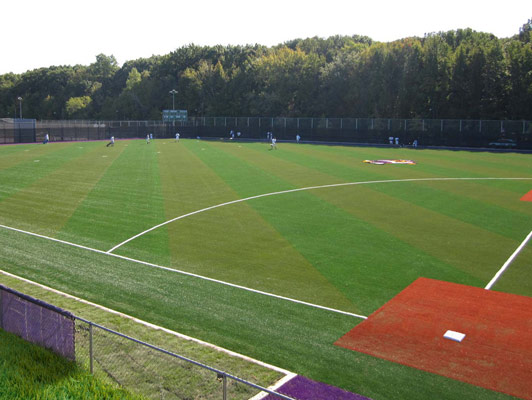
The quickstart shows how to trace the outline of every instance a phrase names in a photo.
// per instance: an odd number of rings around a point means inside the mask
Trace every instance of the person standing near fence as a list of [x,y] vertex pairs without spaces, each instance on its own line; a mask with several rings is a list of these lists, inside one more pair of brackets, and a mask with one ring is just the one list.
[[301,137],[298,133],[296,136],[296,141],[299,145]]
[[150,142],[150,134],[147,134],[146,139],[146,143],[149,144]]
[[180,135],[181,134],[177,133],[175,135],[175,141],[178,142],[179,142]]
[[114,146],[114,140],[115,142],[114,136],[111,136],[110,141],[106,146],[106,147],[113,146]]
[[49,134],[47,133],[46,132],[45,137],[43,143],[43,144],[47,144],[49,141]]
[[271,140],[271,146],[269,150],[277,149],[276,144],[276,139],[274,136]]

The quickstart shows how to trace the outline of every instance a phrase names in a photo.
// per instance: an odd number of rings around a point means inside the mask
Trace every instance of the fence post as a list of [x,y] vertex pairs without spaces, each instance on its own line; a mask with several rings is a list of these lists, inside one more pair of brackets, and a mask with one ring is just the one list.
[[90,373],[93,374],[93,337],[92,333],[93,333],[92,327],[92,323],[89,323],[89,348],[90,368]]
[[223,400],[227,400],[227,377],[224,373],[223,378]]

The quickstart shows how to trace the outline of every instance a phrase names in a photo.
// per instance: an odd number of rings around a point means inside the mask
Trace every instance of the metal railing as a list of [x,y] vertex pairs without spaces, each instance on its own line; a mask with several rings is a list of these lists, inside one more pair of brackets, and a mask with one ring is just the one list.
[[244,400],[263,392],[280,399],[294,399],[224,371],[118,332],[82,318],[60,308],[0,284],[0,329],[13,333],[31,342],[51,350],[87,368],[93,375],[115,386],[119,386],[148,398],[179,399],[201,398],[206,399],[227,399]]
[[93,375],[134,392],[150,398],[179,399],[197,398],[210,399],[248,399],[262,391],[280,399],[295,400],[290,397],[248,381],[226,372],[121,333],[76,316],[76,360],[86,366]]

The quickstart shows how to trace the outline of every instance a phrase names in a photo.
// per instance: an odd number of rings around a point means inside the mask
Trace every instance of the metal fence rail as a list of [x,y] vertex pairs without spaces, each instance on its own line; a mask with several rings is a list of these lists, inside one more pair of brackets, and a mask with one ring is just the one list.
[[123,334],[74,315],[69,312],[0,284],[0,329],[16,334],[24,339],[49,349],[85,367],[95,376],[111,384],[119,386],[148,398],[161,399],[226,399],[245,400],[263,391],[277,398],[293,400],[293,398],[268,389],[219,369],[215,368]]
[[77,361],[86,366],[95,376],[150,398],[165,399],[247,399],[262,391],[281,399],[293,399],[293,398],[268,389],[223,371],[112,330],[76,316],[76,353]]

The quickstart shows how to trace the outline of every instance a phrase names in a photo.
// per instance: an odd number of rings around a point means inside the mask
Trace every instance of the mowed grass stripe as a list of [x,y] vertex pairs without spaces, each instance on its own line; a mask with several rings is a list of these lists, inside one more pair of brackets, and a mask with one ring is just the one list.
[[[56,170],[61,168],[66,163],[89,151],[88,147],[79,148],[73,144],[54,144],[49,146],[41,145],[20,145],[23,150],[13,153],[9,156],[0,158],[0,183],[0,202]],[[2,147],[0,153],[4,153],[5,147]]]
[[[54,237],[75,210],[107,167],[112,163],[112,159],[102,158],[98,149],[92,144],[87,144],[81,149],[70,146],[69,153],[53,151],[48,157],[56,157],[56,160],[50,160],[50,164],[55,164],[55,168],[45,168],[46,174],[40,176],[36,173],[39,179],[35,179],[2,201],[2,206],[5,211],[2,215],[3,223]],[[57,160],[61,160],[59,166]]]
[[[221,208],[171,223],[167,227],[170,237],[171,265],[177,268],[241,285],[322,305],[332,305],[343,310],[354,312],[359,311],[346,297],[333,286],[281,235],[248,204],[242,203]],[[191,174],[195,176],[200,175],[204,185],[220,188],[221,193],[231,192],[230,198],[236,199],[241,198],[224,179],[217,174],[220,168],[224,171],[238,171],[237,176],[245,180],[249,177],[246,173],[246,169],[222,153],[213,150],[208,144],[185,141],[180,141],[179,146],[186,144],[185,150],[178,150],[176,155],[170,151],[164,153],[165,167],[160,170],[172,170],[181,163],[180,156],[193,166]],[[177,198],[175,202],[168,198],[166,205],[167,214],[174,215],[182,211]],[[199,158],[204,156],[215,165],[214,169]],[[173,185],[176,189],[175,196],[179,198],[178,189],[179,185],[174,181]],[[157,236],[158,232],[150,232],[147,236]],[[228,198],[224,197],[216,201],[220,202]],[[120,254],[125,254],[123,249],[119,249]],[[191,177],[184,177],[185,182]],[[260,185],[260,180],[254,180]]]
[[[140,140],[116,142],[115,146],[107,148],[101,144],[101,155],[108,155],[112,162],[94,185],[89,193],[78,206],[61,231],[58,238],[106,251],[119,242],[145,229],[158,223],[165,218],[160,182],[156,149]],[[167,243],[148,248],[149,252],[167,252]]]
[[0,241],[8,251],[0,254],[3,269],[13,273],[148,321],[210,342],[296,372],[376,399],[405,398],[417,400],[432,398],[505,399],[509,397],[480,388],[341,348],[331,344],[356,324],[357,319],[278,300],[196,279],[135,264],[100,254],[93,253],[32,237],[21,238],[19,233],[1,230]]
[[[464,224],[452,217],[446,218],[433,212],[380,193],[378,188],[398,188],[403,189],[403,185],[411,185],[407,193],[415,196],[416,191],[411,188],[422,187],[422,183],[400,183],[378,184],[312,190],[313,195],[351,214],[354,218],[347,218],[342,214],[337,220],[331,206],[329,212],[324,206],[313,210],[311,201],[302,202],[300,193],[289,195],[295,198],[296,207],[292,207],[289,201],[269,199],[252,200],[260,204],[277,202],[277,206],[270,206],[280,217],[274,226],[292,241],[297,243],[296,247],[331,279],[335,278],[338,285],[351,283],[351,296],[369,287],[374,291],[359,297],[374,299],[373,306],[378,306],[401,290],[420,275],[482,286],[485,282],[472,274],[475,268],[469,270],[457,264],[457,257],[451,258],[447,253],[450,245],[454,251],[463,248],[470,251],[477,249],[474,241],[465,243],[457,237],[454,246],[452,240],[442,252],[434,252],[434,244],[424,247],[425,241],[430,242],[439,235],[427,238],[426,233],[441,226],[443,232],[452,231],[459,226],[474,232],[476,237],[484,234],[483,230]],[[293,163],[279,159],[269,170],[282,175],[284,170],[301,171],[300,175],[311,176],[313,172]],[[247,155],[249,163],[262,164],[260,154]],[[320,227],[327,227],[329,221],[338,234],[330,232],[320,232]],[[263,213],[268,213],[268,207],[255,206]],[[385,226],[380,219],[374,219],[373,213],[389,223]],[[314,237],[334,237],[335,240],[321,240]],[[388,275],[391,283],[382,285]],[[307,217],[301,212],[301,208],[306,209]],[[375,227],[373,233],[367,223]],[[356,274],[357,268],[361,268],[360,274]],[[271,212],[270,218],[275,218],[275,214]],[[436,248],[441,247],[441,243],[436,243]],[[282,221],[289,221],[281,227]],[[356,212],[360,207],[364,212]],[[303,234],[307,228],[307,236]],[[373,285],[373,279],[378,283]]]
[[[500,189],[494,190],[490,181],[454,181],[450,182],[429,182],[425,183],[407,182],[397,185],[374,185],[375,190],[382,191],[392,196],[395,191],[399,198],[410,202],[419,206],[443,213],[448,216],[509,237],[518,240],[528,228],[531,222],[529,216],[532,210],[521,202],[509,191],[505,191],[504,199]],[[430,174],[425,173],[423,166],[395,165],[383,166],[363,165],[368,171],[372,179],[385,179],[391,175],[393,179],[412,178],[428,178]],[[324,168],[323,161],[319,162],[320,170],[326,169],[332,174],[345,179],[349,179],[351,171],[360,169],[360,165],[353,165],[352,161],[342,163],[340,168],[333,169],[330,165]],[[305,154],[296,154],[290,153],[276,156],[285,160],[293,160],[309,167],[318,163],[316,159],[309,160]],[[532,184],[532,179],[528,181],[513,181],[505,184],[524,188]],[[289,151],[302,148],[292,145],[284,147]],[[295,168],[285,164],[282,169]],[[463,191],[462,187],[472,188],[467,192]],[[484,197],[480,197],[479,193],[484,193]],[[486,217],[489,215],[496,215],[496,217]],[[376,169],[379,174],[372,171]]]
[[[409,265],[412,254],[420,251],[409,245],[353,216],[327,201],[327,192],[332,189],[324,189],[307,192],[299,192],[248,201],[279,232],[335,286],[367,313],[373,311],[415,279],[418,275],[408,273],[401,275],[402,279],[388,278],[391,269],[397,275],[397,267],[389,262],[393,258],[398,265]],[[297,177],[313,175],[313,171],[295,164],[277,160],[272,163],[270,154],[244,150],[232,144],[216,144],[212,146],[231,155],[236,153],[235,160],[244,160],[253,166],[249,169],[255,174],[257,170],[269,170],[268,178],[273,174],[281,176],[286,169]],[[432,265],[433,269],[440,270],[453,269],[425,254],[418,254],[425,264]],[[230,166],[234,169],[246,170],[234,161],[223,166]],[[291,261],[280,258],[271,262],[290,265]],[[338,192],[343,190],[338,188],[333,196],[346,197]],[[390,246],[382,249],[381,243],[386,243]],[[230,183],[238,187],[239,181]],[[294,288],[301,283],[295,281]],[[223,175],[225,170],[221,169],[219,173]],[[303,282],[308,281],[302,276]]]
[[[478,268],[475,264],[481,262],[489,267],[484,279],[490,279],[490,273],[495,273],[497,269],[505,260],[506,254],[520,242],[523,232],[527,233],[531,223],[529,215],[530,210],[526,204],[520,203],[510,191],[504,191],[504,205],[519,210],[519,213],[502,207],[503,202],[501,198],[495,205],[489,205],[493,191],[495,196],[501,196],[500,190],[493,190],[493,186],[515,186],[522,187],[528,185],[527,181],[497,182],[486,181],[472,182],[459,182],[426,182],[374,185],[359,189],[369,194],[359,200],[364,201],[372,196],[371,191],[381,191],[390,195],[390,199],[382,204],[383,209],[394,213],[386,204],[395,202],[394,197],[402,198],[401,207],[395,207],[395,214],[401,216],[411,208],[403,201],[444,214],[451,218],[448,222],[439,218],[443,231],[448,231],[450,226],[457,226],[458,220],[492,232],[495,245],[491,247],[491,240],[480,230],[476,230],[472,227],[465,229],[471,234],[461,237],[468,242],[458,240],[461,233],[454,238],[452,229],[447,235],[452,240],[456,240],[457,244],[439,242],[440,230],[437,226],[427,227],[426,231],[433,231],[431,238],[438,240],[430,246],[434,251],[426,247],[425,235],[420,233],[418,239],[425,247],[420,247],[410,238],[407,242],[465,271]],[[397,236],[405,240],[405,232],[401,226],[409,227],[412,223],[423,219],[423,213],[410,213],[410,217],[393,223],[393,215],[388,218],[382,217],[379,210],[376,216],[391,226],[387,231],[392,232],[392,228],[398,231]],[[439,190],[427,198],[426,184],[436,188],[451,188],[464,197],[449,195]],[[473,188],[478,200],[472,201],[467,199],[466,192],[458,190],[465,184]],[[486,282],[476,279],[470,279],[463,281],[480,287]],[[484,203],[478,199],[478,191],[488,190],[486,199]],[[449,253],[433,252],[439,248],[443,248],[446,243]],[[389,166],[388,170],[397,171],[408,166]],[[469,268],[459,267],[463,256],[463,262],[469,259]],[[368,212],[375,210],[375,204],[370,203],[367,207]],[[514,284],[513,288],[520,292],[527,291]],[[497,235],[503,235],[516,241],[505,240]],[[470,257],[478,252],[479,257],[476,261]],[[400,170],[395,177],[404,171]],[[342,170],[342,174],[350,174]],[[382,166],[370,166],[379,168]],[[413,167],[410,171],[416,171]],[[479,243],[478,247],[473,243]],[[483,246],[486,251],[482,251]]]
[[[492,195],[496,196],[499,191],[481,184],[469,185],[467,181],[439,182],[439,186],[432,182],[405,182],[399,185],[392,184],[388,185],[374,185],[372,189],[412,204],[444,215],[451,218],[517,241],[522,240],[523,235],[532,230],[532,207],[528,207],[513,196],[507,196],[505,205],[494,205],[488,200]],[[505,206],[513,203],[517,205],[525,212],[513,210]]]
[[[406,170],[415,174],[422,171],[433,176],[450,177],[516,177],[531,176],[532,167],[529,159],[525,158],[515,167],[506,165],[505,161],[509,159],[500,154],[496,154],[477,152],[463,152],[444,150],[416,150],[405,148],[362,148],[301,145],[286,144],[283,148],[291,152],[306,153],[305,147],[319,147],[311,153],[316,157],[327,159],[348,165],[362,164],[364,159],[412,159],[418,163],[415,167],[406,165],[393,167],[405,167],[400,169],[396,168],[392,170],[390,165],[366,165],[366,169],[371,168],[378,173],[392,174],[399,179]],[[492,157],[492,161],[487,164],[482,161],[486,157]]]
[[71,144],[60,143],[62,144],[45,145],[39,144],[19,144],[6,146],[0,145],[0,171],[10,168],[17,165],[31,160],[32,161],[37,158],[44,155],[63,150],[69,147]]
[[[41,146],[33,144],[17,144],[15,145],[0,145],[0,171],[13,165],[13,162],[17,162],[21,157],[21,153],[36,152],[37,150],[41,150]],[[27,153],[26,156],[30,156]]]

